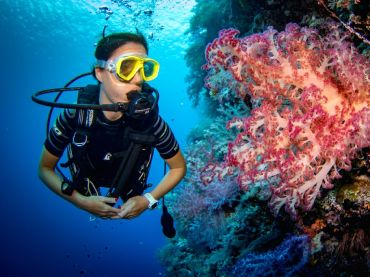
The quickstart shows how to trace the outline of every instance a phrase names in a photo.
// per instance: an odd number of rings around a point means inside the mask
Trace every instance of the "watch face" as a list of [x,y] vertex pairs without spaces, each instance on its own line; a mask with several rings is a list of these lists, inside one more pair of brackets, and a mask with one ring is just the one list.
[[153,203],[150,207],[150,209],[153,209],[157,207],[158,205],[157,201],[156,203]]

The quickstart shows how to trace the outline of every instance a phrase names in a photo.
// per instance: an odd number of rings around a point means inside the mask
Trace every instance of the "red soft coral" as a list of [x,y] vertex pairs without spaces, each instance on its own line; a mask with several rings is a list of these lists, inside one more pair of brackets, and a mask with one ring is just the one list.
[[295,24],[288,24],[282,33],[270,28],[263,33],[237,39],[238,31],[231,29],[221,31],[219,37],[209,44],[206,51],[207,64],[203,68],[209,72],[205,80],[207,88],[220,92],[222,82],[216,82],[219,73],[230,72],[238,85],[229,82],[230,87],[237,88],[236,95],[242,98],[249,94],[254,104],[250,117],[232,120],[227,126],[240,129],[239,135],[229,145],[228,155],[223,163],[219,165],[211,164],[205,168],[202,175],[204,180],[209,183],[214,177],[220,178],[238,169],[238,184],[245,190],[256,182],[267,181],[271,183],[272,195],[269,205],[276,214],[283,205],[294,219],[297,215],[296,207],[300,207],[304,210],[310,210],[322,187],[332,188],[332,179],[340,177],[338,169],[351,170],[351,161],[355,156],[358,149],[370,146],[370,64],[347,39],[347,35],[339,30],[335,25],[328,26],[332,29],[325,37],[321,37],[315,29],[301,28]]

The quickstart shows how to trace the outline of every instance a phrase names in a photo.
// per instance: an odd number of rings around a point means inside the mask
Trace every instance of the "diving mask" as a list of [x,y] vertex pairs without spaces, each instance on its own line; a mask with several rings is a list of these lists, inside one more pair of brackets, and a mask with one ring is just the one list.
[[114,73],[118,80],[123,81],[130,81],[140,69],[141,78],[145,81],[150,81],[156,78],[158,74],[159,70],[159,64],[156,60],[138,55],[134,53],[126,53],[113,60],[103,61],[105,60],[97,60],[96,67],[104,68],[105,69],[112,73]]

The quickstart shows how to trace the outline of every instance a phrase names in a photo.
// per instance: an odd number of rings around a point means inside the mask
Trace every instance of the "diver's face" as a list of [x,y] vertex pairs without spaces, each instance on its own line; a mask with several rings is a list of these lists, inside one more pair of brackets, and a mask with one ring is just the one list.
[[[107,104],[119,102],[129,102],[127,94],[132,91],[141,91],[143,80],[139,69],[136,73],[132,79],[128,81],[118,80],[114,73],[112,73],[107,70],[99,68],[96,68],[95,71],[97,79],[101,82],[100,100],[100,104]],[[146,56],[147,52],[142,44],[132,42],[128,42],[115,50],[109,58],[109,60],[113,60],[118,57],[127,53],[134,53],[140,56]]]

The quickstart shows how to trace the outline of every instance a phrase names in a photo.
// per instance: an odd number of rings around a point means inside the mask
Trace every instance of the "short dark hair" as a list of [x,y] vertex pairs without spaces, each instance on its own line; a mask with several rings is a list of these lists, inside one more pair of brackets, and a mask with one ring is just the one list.
[[121,33],[114,33],[104,37],[98,42],[95,52],[95,58],[99,60],[108,60],[109,58],[116,49],[127,43],[132,42],[137,43],[143,45],[148,54],[148,44],[145,38],[142,33],[139,32],[135,33],[123,32]]

